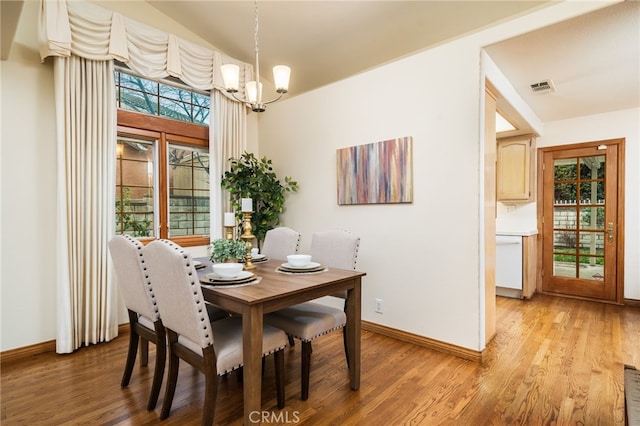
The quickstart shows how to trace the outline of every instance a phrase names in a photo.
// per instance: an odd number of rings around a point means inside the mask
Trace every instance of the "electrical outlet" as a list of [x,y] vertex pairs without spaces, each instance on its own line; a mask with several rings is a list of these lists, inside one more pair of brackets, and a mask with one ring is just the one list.
[[383,301],[382,299],[376,298],[375,301],[375,312],[378,313],[383,313]]

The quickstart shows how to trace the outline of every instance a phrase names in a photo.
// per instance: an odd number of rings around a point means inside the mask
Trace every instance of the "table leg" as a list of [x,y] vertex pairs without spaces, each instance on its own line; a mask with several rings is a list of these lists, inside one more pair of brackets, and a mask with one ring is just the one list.
[[350,385],[352,390],[357,390],[360,386],[360,371],[361,349],[361,280],[359,276],[358,278],[354,279],[355,283],[353,289],[348,290],[347,295],[346,307],[347,321],[347,343],[349,362]]
[[261,418],[261,386],[262,376],[261,372],[262,366],[263,318],[263,309],[262,305],[251,305],[242,316],[243,338],[243,359],[244,367],[243,371],[244,409],[244,424],[259,423]]

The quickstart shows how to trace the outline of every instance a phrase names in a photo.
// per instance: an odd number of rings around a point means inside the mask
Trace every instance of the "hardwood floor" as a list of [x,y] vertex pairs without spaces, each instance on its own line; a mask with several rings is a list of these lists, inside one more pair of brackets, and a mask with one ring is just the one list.
[[[360,391],[350,391],[340,332],[333,333],[315,341],[312,362],[310,397],[307,402],[299,399],[300,344],[286,350],[286,406],[281,412],[276,406],[272,358],[267,361],[263,384],[264,424],[357,425],[618,425],[624,424],[623,363],[640,366],[640,309],[538,295],[528,301],[497,298],[497,336],[488,346],[486,362],[482,365],[368,332],[362,335],[362,378]],[[156,410],[149,412],[145,408],[153,372],[153,353],[148,367],[135,367],[129,388],[119,388],[129,336],[123,335],[111,342],[82,349],[71,355],[45,354],[12,362],[3,362],[1,374],[1,420],[3,425],[74,425],[78,424],[125,425],[157,424],[164,393],[164,384]],[[204,377],[183,362],[170,418],[161,423],[165,425],[199,424],[201,419]],[[220,379],[215,424],[242,425],[242,386],[234,377]]]

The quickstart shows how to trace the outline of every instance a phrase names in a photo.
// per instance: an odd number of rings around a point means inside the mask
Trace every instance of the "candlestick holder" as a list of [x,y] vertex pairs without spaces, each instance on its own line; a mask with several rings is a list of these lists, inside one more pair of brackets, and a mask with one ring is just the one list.
[[252,264],[251,257],[252,242],[255,237],[252,233],[252,229],[251,218],[253,211],[243,211],[243,233],[240,237],[246,244],[246,250],[245,263],[244,270],[251,270],[256,268],[256,266]]
[[233,240],[234,238],[234,231],[235,225],[233,226],[224,226],[225,230],[225,238],[228,240]]

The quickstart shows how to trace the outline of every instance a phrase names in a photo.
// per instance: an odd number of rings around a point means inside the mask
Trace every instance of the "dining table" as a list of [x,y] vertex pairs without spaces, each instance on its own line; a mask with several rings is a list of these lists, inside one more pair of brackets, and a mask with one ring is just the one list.
[[206,301],[228,311],[242,316],[243,350],[243,396],[244,424],[259,423],[261,418],[262,361],[263,315],[286,307],[337,293],[346,291],[347,297],[345,304],[347,352],[350,388],[357,391],[360,387],[361,331],[361,280],[366,273],[354,270],[348,270],[326,267],[322,270],[309,273],[299,273],[283,272],[279,268],[287,261],[272,259],[252,263],[256,268],[249,270],[258,278],[254,282],[241,285],[221,285],[207,282],[207,275],[212,273],[211,262],[206,258],[194,258],[205,266],[197,270],[200,279],[203,296]]

